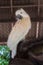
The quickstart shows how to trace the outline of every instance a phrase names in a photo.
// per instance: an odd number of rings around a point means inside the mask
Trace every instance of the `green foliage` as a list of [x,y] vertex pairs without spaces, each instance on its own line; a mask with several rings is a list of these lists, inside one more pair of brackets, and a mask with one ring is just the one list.
[[10,60],[10,49],[5,45],[0,45],[0,65],[8,65]]

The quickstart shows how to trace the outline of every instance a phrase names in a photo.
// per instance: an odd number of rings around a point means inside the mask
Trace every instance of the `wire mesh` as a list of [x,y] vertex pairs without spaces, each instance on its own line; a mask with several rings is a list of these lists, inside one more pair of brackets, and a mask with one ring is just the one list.
[[[26,9],[26,11],[30,16],[30,17],[34,19],[34,21],[35,23],[32,22],[32,28],[29,33],[28,32],[27,38],[31,37],[32,38],[36,38],[36,29],[37,23],[35,21],[40,22],[41,20],[42,19],[43,19],[43,4],[43,0],[0,0],[0,36],[0,41],[6,41],[10,32],[12,28],[13,21],[15,22],[15,20],[12,21],[12,24],[11,21],[12,20],[9,21],[9,18],[10,20],[12,16],[13,20],[14,19],[15,15],[15,11],[18,9],[23,8],[25,11]],[[43,26],[42,23],[39,28],[39,30],[41,30],[40,33],[40,35],[38,31],[39,37],[43,36],[41,35],[43,33],[43,29],[41,29]],[[3,21],[1,21],[2,20],[6,23],[1,23]],[[41,21],[43,22],[43,20]],[[9,22],[10,22],[9,24],[8,22]],[[39,19],[39,17],[40,17],[40,18]],[[41,26],[42,24],[42,27]],[[41,32],[42,30],[42,33]],[[41,17],[42,17],[42,18],[41,18]],[[41,28],[40,28],[40,27],[41,27]]]
[[[43,9],[43,0],[0,0],[0,19],[3,19],[5,16],[5,19],[10,19],[8,18],[12,16],[13,18],[12,14],[13,15],[15,11],[20,8],[24,8],[24,9],[28,8],[27,11],[29,12],[29,16],[30,14],[32,18],[34,18],[33,15],[35,16],[35,20],[36,20],[36,16],[38,21],[38,17],[43,17],[42,15]],[[15,9],[16,7],[16,10]],[[7,11],[7,12],[6,13],[6,11]],[[14,12],[13,13],[13,11],[14,11]],[[2,12],[2,13],[1,14],[1,12]],[[9,14],[9,12],[10,12],[10,13]],[[5,14],[2,14],[3,13]],[[31,14],[32,13],[34,14]]]
[[13,0],[13,5],[31,5],[38,4],[38,1],[36,0]]
[[10,0],[0,0],[0,6],[10,6]]
[[9,19],[11,17],[11,13],[10,8],[0,8],[0,19]]
[[11,23],[0,23],[0,41],[7,41],[8,36],[11,30]]

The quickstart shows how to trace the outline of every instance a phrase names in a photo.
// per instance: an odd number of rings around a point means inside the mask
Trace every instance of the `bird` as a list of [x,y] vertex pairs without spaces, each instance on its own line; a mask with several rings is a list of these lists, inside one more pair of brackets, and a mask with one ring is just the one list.
[[10,33],[8,37],[7,44],[7,45],[12,52],[11,58],[13,59],[15,56],[17,52],[17,46],[20,41],[25,40],[25,38],[31,28],[31,20],[29,14],[22,8],[19,9],[15,11],[15,16],[17,20]]

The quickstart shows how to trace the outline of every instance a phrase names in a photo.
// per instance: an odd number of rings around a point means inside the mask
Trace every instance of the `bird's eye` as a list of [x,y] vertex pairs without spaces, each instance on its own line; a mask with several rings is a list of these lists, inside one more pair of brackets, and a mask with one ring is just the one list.
[[20,12],[21,14],[23,13],[21,12]]

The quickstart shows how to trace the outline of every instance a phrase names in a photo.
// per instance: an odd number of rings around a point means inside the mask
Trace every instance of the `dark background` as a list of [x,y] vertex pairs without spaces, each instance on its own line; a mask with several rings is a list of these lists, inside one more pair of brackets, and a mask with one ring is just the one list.
[[[30,40],[31,39],[39,38],[43,38],[43,0],[0,0],[0,42],[4,42],[7,41],[8,37],[9,34],[15,22],[15,12],[17,9],[24,8],[22,9],[26,10],[26,12],[30,15],[32,24],[32,28],[31,29],[26,37],[26,39]],[[38,26],[37,27],[37,25],[38,25]]]

